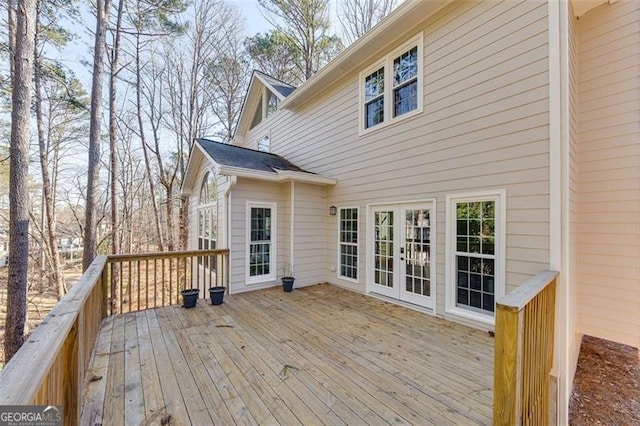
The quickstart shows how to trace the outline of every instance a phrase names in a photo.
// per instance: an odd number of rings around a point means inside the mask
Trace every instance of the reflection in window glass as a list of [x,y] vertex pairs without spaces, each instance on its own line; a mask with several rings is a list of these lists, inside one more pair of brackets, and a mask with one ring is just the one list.
[[252,207],[250,214],[250,230],[249,265],[249,275],[252,277],[256,276],[269,275],[271,272],[271,255],[272,251],[271,230],[271,208],[265,207]]
[[358,242],[358,208],[342,208],[340,211],[339,229],[340,251],[340,264],[339,266],[340,276],[357,280]]
[[456,202],[456,304],[470,309],[493,314],[495,301],[495,246],[496,242],[495,227],[495,201],[491,200],[467,202]]
[[365,105],[365,128],[369,128],[384,121],[384,66],[366,77],[364,83]]

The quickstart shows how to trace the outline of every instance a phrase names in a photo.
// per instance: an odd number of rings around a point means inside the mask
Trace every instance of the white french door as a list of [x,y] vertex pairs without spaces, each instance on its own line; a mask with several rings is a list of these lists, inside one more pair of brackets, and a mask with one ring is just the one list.
[[432,243],[435,234],[433,204],[432,202],[421,203],[401,204],[377,206],[371,208],[372,246],[370,263],[371,281],[371,291],[383,295],[429,308],[433,308],[435,285],[435,274],[431,255],[436,253]]

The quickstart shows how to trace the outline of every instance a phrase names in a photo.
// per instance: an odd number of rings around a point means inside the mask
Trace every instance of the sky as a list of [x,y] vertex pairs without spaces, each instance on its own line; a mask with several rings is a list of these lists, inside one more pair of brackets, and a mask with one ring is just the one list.
[[[76,75],[82,82],[88,92],[91,85],[91,63],[92,59],[91,54],[93,47],[93,41],[92,32],[95,27],[95,18],[87,11],[83,11],[82,17],[84,22],[80,25],[76,24],[72,25],[72,31],[77,33],[79,37],[61,52],[50,52],[54,57],[62,63],[66,64]],[[264,18],[260,10],[260,6],[257,0],[225,0],[229,3],[237,6],[241,14],[245,20],[245,28],[246,36],[252,36],[258,33],[264,33],[268,31],[272,28],[271,24]],[[339,26],[336,13],[338,6],[340,0],[330,0],[330,11],[334,33],[338,33]]]

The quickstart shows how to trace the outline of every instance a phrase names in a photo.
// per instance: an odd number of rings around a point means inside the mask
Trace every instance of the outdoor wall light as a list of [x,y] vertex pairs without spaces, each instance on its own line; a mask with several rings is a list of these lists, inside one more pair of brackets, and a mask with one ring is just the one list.
[[335,206],[330,206],[329,209],[329,213],[331,216],[335,216],[337,213],[337,207]]

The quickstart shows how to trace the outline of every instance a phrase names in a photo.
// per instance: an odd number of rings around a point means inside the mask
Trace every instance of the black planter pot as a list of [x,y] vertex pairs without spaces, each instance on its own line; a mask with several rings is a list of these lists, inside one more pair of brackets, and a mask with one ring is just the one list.
[[213,305],[219,305],[223,303],[223,301],[224,295],[226,291],[226,287],[222,286],[217,286],[219,287],[213,287],[209,288],[210,297],[212,306]]
[[199,296],[199,289],[195,289],[191,288],[193,289],[186,289],[181,292],[183,299],[183,307],[186,308],[192,308],[196,306],[196,303]]
[[295,279],[294,277],[283,277],[282,279],[282,283],[284,292],[291,292],[293,289],[293,287]]

